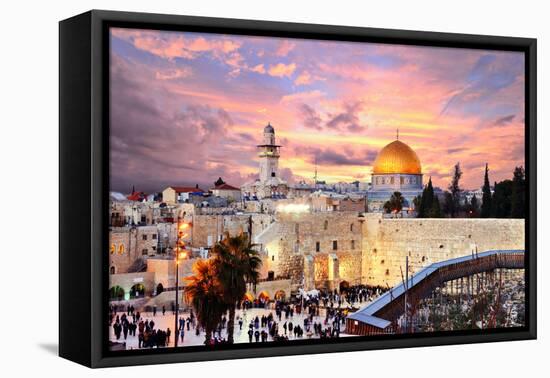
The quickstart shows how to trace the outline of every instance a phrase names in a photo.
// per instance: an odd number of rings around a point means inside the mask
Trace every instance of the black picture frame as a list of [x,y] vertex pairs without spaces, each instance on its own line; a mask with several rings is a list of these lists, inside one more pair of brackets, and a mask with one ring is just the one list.
[[[336,26],[153,14],[93,10],[59,22],[59,128],[60,155],[59,294],[59,356],[90,367],[102,367],[289,355],[504,341],[535,339],[537,334],[536,293],[536,67],[537,62],[536,39]],[[291,343],[283,346],[270,344],[253,348],[239,345],[212,351],[199,347],[185,350],[170,348],[146,352],[138,351],[112,353],[106,348],[105,321],[107,306],[106,298],[108,273],[107,254],[108,239],[109,155],[108,30],[109,26],[297,38],[387,43],[397,44],[503,50],[524,52],[526,61],[525,110],[525,139],[527,188],[526,243],[526,327],[508,330],[462,331],[428,334],[362,337],[330,343]]]

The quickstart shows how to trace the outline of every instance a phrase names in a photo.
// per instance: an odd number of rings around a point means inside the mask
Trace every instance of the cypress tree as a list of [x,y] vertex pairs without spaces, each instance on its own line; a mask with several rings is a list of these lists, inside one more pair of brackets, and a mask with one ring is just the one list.
[[453,179],[452,179],[451,183],[448,188],[450,192],[451,196],[448,208],[452,218],[456,216],[460,209],[460,195],[462,191],[459,184],[460,179],[463,173],[460,167],[460,163],[456,163],[454,167]]
[[474,194],[471,200],[470,204],[470,208],[472,212],[472,216],[476,217],[478,216],[479,208],[479,204],[476,195]]
[[433,197],[433,201],[429,216],[432,218],[440,218],[442,217],[440,205],[439,200],[436,195]]
[[491,202],[492,198],[491,197],[491,193],[489,181],[488,168],[488,164],[486,163],[484,180],[484,184],[482,189],[483,195],[482,194],[481,217],[484,218],[489,218],[491,215],[491,209],[492,205]]
[[430,176],[428,184],[424,188],[421,196],[418,210],[417,215],[418,218],[424,218],[431,217],[432,207],[433,209],[434,192],[432,182]]
[[525,193],[526,187],[525,172],[524,167],[520,166],[515,168],[513,176],[512,186],[511,205],[511,218],[525,218]]

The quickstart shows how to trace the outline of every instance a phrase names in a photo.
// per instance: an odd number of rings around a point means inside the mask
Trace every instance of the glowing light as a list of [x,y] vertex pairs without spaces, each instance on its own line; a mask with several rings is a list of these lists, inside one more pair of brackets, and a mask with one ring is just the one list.
[[307,204],[282,204],[276,207],[278,212],[287,213],[304,213],[309,212],[310,208],[311,207]]
[[189,226],[189,224],[187,223],[183,223],[179,225],[179,230],[184,230],[188,228]]
[[185,252],[181,252],[178,254],[178,258],[181,259],[185,259],[187,256],[187,252],[183,251]]

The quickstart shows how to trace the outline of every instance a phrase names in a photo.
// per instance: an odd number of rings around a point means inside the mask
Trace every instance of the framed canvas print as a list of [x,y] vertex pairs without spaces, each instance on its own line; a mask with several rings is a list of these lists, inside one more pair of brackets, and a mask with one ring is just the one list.
[[101,11],[92,11],[60,22],[60,356],[91,367],[144,364],[527,339],[536,338],[536,40],[532,39]]

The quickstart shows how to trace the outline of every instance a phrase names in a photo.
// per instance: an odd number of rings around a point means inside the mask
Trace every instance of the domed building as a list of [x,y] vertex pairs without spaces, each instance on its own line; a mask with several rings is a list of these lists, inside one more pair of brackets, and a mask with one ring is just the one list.
[[411,147],[401,141],[398,138],[384,147],[379,153],[374,163],[373,168],[371,187],[368,193],[368,207],[369,211],[378,212],[383,211],[383,204],[390,199],[391,195],[395,192],[400,192],[405,200],[404,209],[408,209],[413,208],[413,199],[422,193],[423,188],[421,164],[417,154]]

